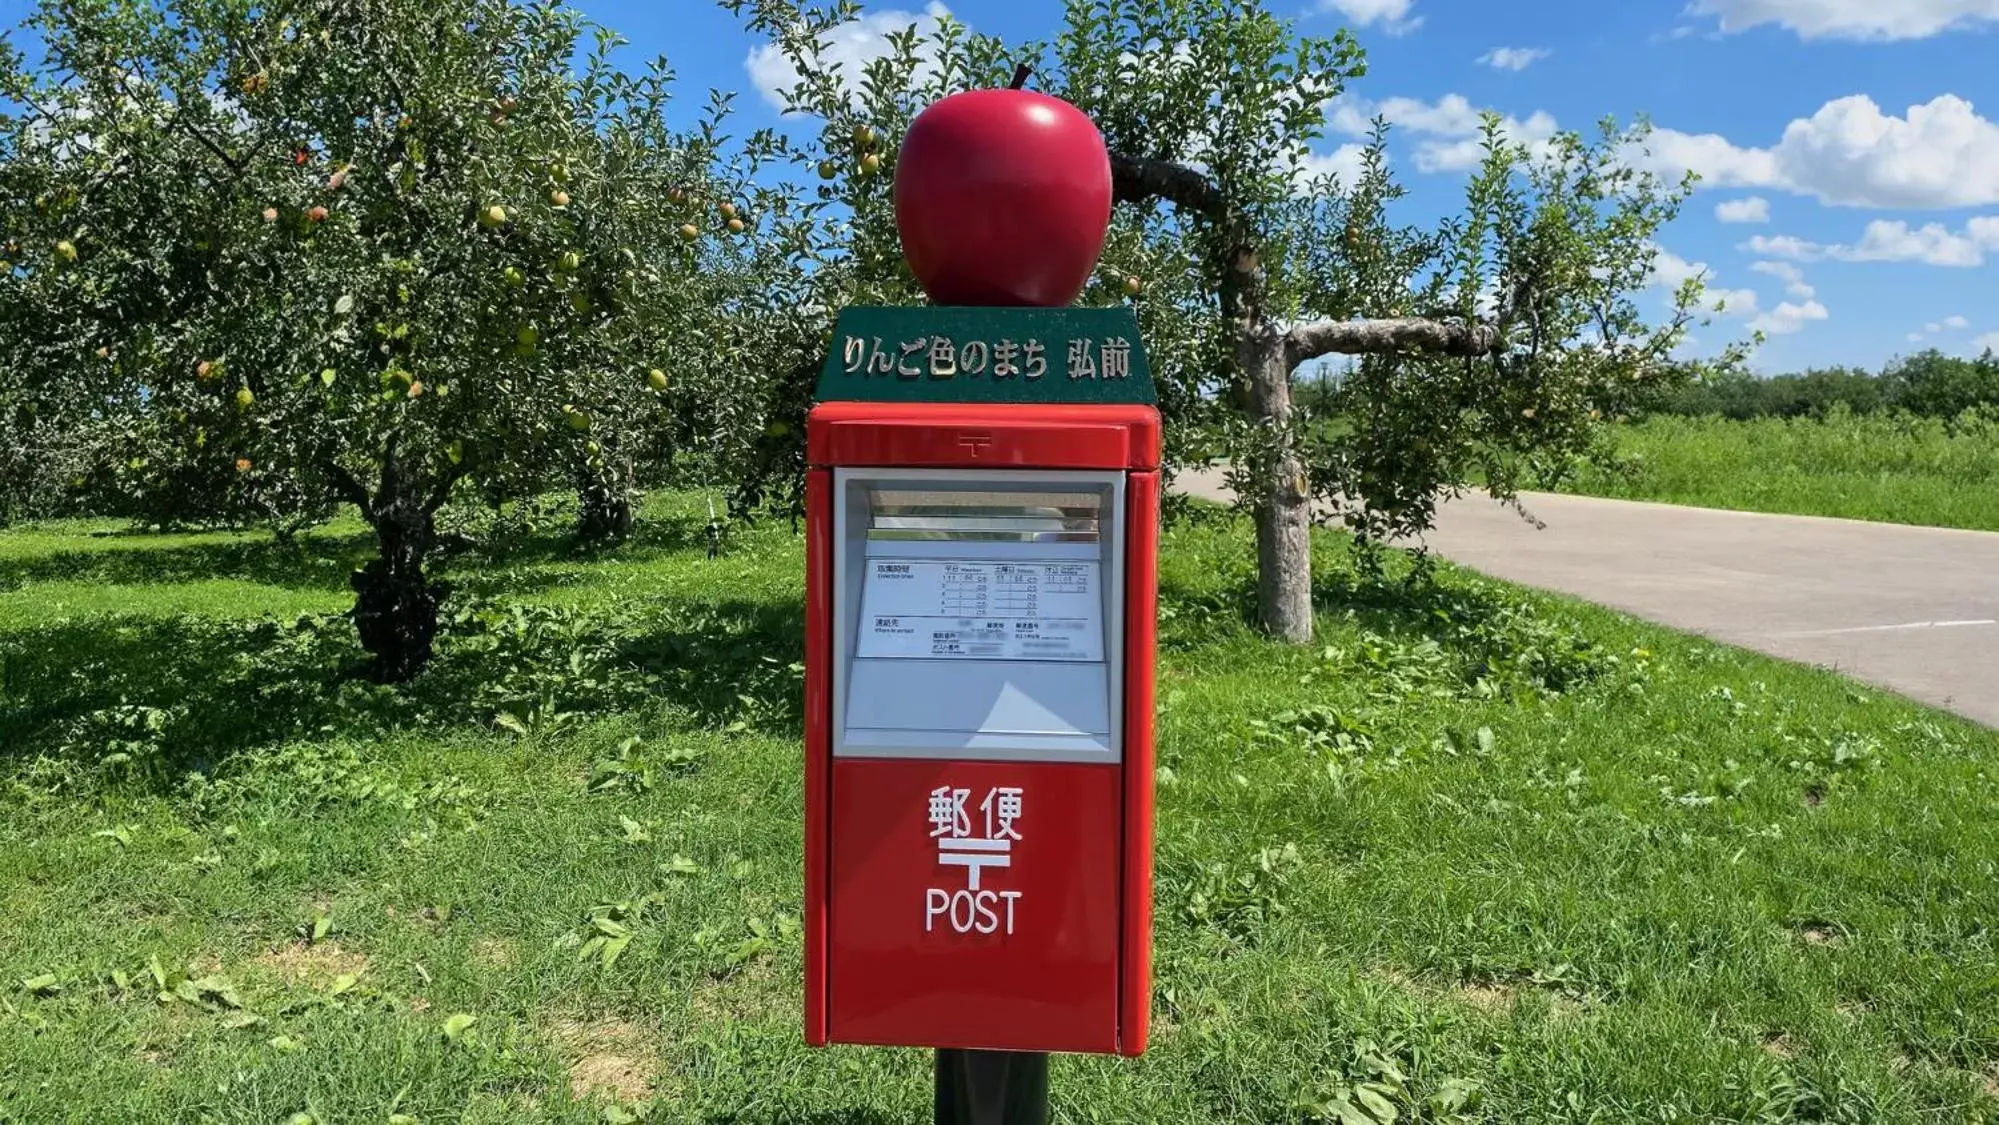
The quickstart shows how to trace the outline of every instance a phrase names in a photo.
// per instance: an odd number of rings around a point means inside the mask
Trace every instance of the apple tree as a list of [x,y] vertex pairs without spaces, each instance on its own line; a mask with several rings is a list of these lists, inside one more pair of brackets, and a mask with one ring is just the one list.
[[[1642,315],[1635,297],[1651,283],[1655,232],[1674,217],[1686,190],[1636,169],[1646,133],[1606,123],[1594,140],[1566,134],[1530,151],[1489,120],[1462,211],[1428,230],[1397,224],[1390,213],[1401,192],[1387,170],[1386,125],[1378,122],[1362,173],[1350,184],[1310,174],[1308,159],[1335,101],[1366,66],[1351,35],[1304,36],[1259,0],[1070,0],[1053,48],[1010,48],[945,21],[926,42],[905,31],[859,76],[842,75],[828,59],[831,30],[859,13],[855,3],[725,0],[773,40],[799,75],[789,107],[820,120],[819,157],[844,176],[840,150],[861,126],[881,131],[885,155],[921,106],[961,87],[1000,84],[1018,62],[1037,67],[1036,85],[1078,104],[1098,123],[1111,150],[1117,210],[1100,283],[1084,301],[1135,298],[1161,380],[1171,455],[1184,460],[1218,452],[1257,525],[1260,619],[1274,635],[1303,642],[1312,634],[1309,530],[1315,518],[1338,518],[1368,542],[1423,532],[1441,500],[1476,481],[1506,499],[1527,467],[1586,449],[1600,420],[1625,408],[1640,390],[1688,372],[1669,358],[1700,309],[1700,283],[1685,284],[1655,324]],[[844,193],[855,299],[914,299],[893,256],[893,224],[882,187],[866,184]],[[1335,355],[1358,357],[1356,369],[1322,410],[1293,406],[1292,387],[1300,366]]]
[[267,510],[310,514],[336,502],[354,505],[373,531],[376,556],[354,575],[354,620],[380,680],[414,677],[429,659],[443,592],[426,571],[440,541],[434,517],[461,486],[490,501],[539,492],[558,474],[612,465],[596,414],[656,400],[650,374],[699,263],[684,249],[669,251],[674,189],[710,195],[708,134],[671,135],[661,116],[671,80],[662,60],[636,76],[612,68],[608,34],[581,51],[590,28],[561,5],[411,0],[165,0],[157,4],[80,5],[50,1],[30,19],[46,51],[36,68],[7,67],[5,95],[22,110],[4,121],[10,196],[55,201],[40,210],[5,203],[9,237],[42,250],[40,307],[64,339],[38,353],[64,362],[63,386],[98,388],[89,408],[115,422],[118,486],[172,508],[213,509],[217,489]]

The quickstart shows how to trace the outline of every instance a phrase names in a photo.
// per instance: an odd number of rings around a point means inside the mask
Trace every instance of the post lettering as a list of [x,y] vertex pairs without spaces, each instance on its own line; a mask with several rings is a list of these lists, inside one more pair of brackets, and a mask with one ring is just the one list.
[[959,370],[955,344],[950,338],[942,336],[932,337],[930,352],[930,375],[934,378],[946,379],[954,377]]
[[1011,378],[1020,372],[1015,362],[1019,354],[1019,346],[1011,339],[1002,339],[993,348],[993,375],[995,379]]
[[1092,356],[1092,341],[1085,339],[1075,339],[1070,341],[1067,360],[1071,380],[1094,379],[1098,376]]
[[1101,378],[1105,380],[1130,378],[1131,347],[1129,339],[1116,337],[1104,340],[1101,350]]

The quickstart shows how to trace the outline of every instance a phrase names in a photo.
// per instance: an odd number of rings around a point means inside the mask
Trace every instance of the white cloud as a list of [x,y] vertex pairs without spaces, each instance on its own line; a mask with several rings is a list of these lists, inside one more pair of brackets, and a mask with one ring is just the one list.
[[[1483,158],[1482,110],[1460,94],[1447,94],[1433,103],[1405,97],[1391,97],[1374,104],[1352,96],[1341,96],[1331,107],[1328,121],[1334,130],[1357,136],[1366,135],[1376,115],[1418,138],[1413,158],[1418,170],[1425,173],[1465,171],[1477,167]],[[1524,120],[1503,116],[1501,126],[1510,141],[1526,145],[1533,152],[1543,151],[1559,129],[1553,116],[1539,110]]]
[[1950,315],[1939,320],[1926,323],[1919,332],[1909,333],[1908,338],[1912,343],[1948,331],[1960,331],[1969,327],[1969,319],[1960,315]]
[[1703,306],[1709,310],[1736,317],[1752,317],[1760,311],[1760,300],[1755,290],[1720,288],[1712,284],[1712,272],[1705,262],[1690,262],[1666,249],[1654,246],[1652,286],[1674,292],[1688,280],[1699,278],[1704,282]]
[[1706,263],[1691,263],[1664,248],[1655,248],[1652,272],[1654,284],[1670,289],[1676,289],[1688,280],[1703,276],[1707,271]]
[[1694,14],[1717,16],[1723,32],[1737,32],[1765,24],[1777,24],[1807,39],[1826,37],[1869,40],[1925,38],[1952,29],[1970,28],[1983,21],[1999,21],[1999,0],[1696,0],[1691,9]]
[[1549,56],[1551,52],[1547,49],[1535,48],[1497,47],[1481,57],[1476,61],[1497,70],[1522,71],[1536,62]]
[[1796,266],[1788,262],[1776,261],[1759,261],[1751,264],[1751,271],[1768,275],[1785,282],[1787,295],[1807,301],[1816,295],[1815,288],[1804,280],[1803,272]]
[[1706,307],[1712,311],[1735,317],[1754,317],[1760,310],[1760,299],[1755,290],[1708,287],[1703,292]]
[[[863,69],[869,61],[892,53],[886,37],[914,26],[920,39],[927,41],[951,14],[946,4],[932,0],[923,11],[881,10],[831,29],[820,38],[823,61],[840,64],[841,78],[849,90],[857,92]],[[768,44],[752,49],[744,63],[752,82],[769,104],[782,110],[784,93],[796,85],[799,75],[778,47]],[[931,72],[928,60],[919,70],[919,78]],[[927,43],[918,49],[926,54],[931,51]]]
[[1808,300],[1801,305],[1784,301],[1768,313],[1757,317],[1748,324],[1751,329],[1769,335],[1786,335],[1799,332],[1808,322],[1828,320],[1828,310],[1816,300]]
[[1770,218],[1768,199],[1758,196],[1751,196],[1742,199],[1725,201],[1717,205],[1715,212],[1717,220],[1724,223],[1767,223]]
[[1973,350],[1999,352],[1999,330],[1980,336],[1972,341]]
[[1367,27],[1379,23],[1384,31],[1391,35],[1402,35],[1416,30],[1423,23],[1423,17],[1410,15],[1415,0],[1318,0],[1317,10],[1321,12],[1336,13],[1360,27]]
[[1886,114],[1868,95],[1854,95],[1827,102],[1809,118],[1792,120],[1773,148],[1741,147],[1716,134],[1691,134],[1658,128],[1649,140],[1646,166],[1675,178],[1687,169],[1700,174],[1704,187],[1773,188],[1811,196],[1832,205],[1878,208],[1957,208],[1999,203],[1999,124],[1980,116],[1970,101],[1945,93],[1927,103],[1910,106],[1901,117]]
[[1334,175],[1343,187],[1350,188],[1358,182],[1363,172],[1366,146],[1350,142],[1329,153],[1313,153],[1306,156],[1298,171],[1299,180],[1307,180],[1326,175]]
[[1868,96],[1858,95],[1827,102],[1812,118],[1789,124],[1775,152],[1781,169],[1794,188],[1816,196],[1826,203],[1878,207],[1967,207],[1999,202],[1999,125],[1978,115],[1969,101],[1947,94],[1907,109],[1905,118],[1885,115]]
[[1983,265],[1988,251],[1999,252],[1999,215],[1970,219],[1963,232],[1955,232],[1935,222],[1914,228],[1902,220],[1877,220],[1868,224],[1859,242],[1852,244],[1823,244],[1786,236],[1754,236],[1739,248],[1762,256],[1800,261],[1887,262],[1913,262],[1941,267],[1972,268]]

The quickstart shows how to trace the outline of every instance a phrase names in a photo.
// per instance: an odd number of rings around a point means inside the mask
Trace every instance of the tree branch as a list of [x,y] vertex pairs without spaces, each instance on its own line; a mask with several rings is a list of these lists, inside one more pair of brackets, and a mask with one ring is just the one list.
[[1410,352],[1471,357],[1485,356],[1499,349],[1504,335],[1496,324],[1452,322],[1415,317],[1362,320],[1322,321],[1298,326],[1286,334],[1286,349],[1292,366],[1329,354],[1376,354]]
[[330,478],[337,494],[344,500],[357,506],[364,519],[370,518],[371,500],[366,489],[350,471],[336,462],[328,461],[324,467]]
[[435,512],[447,502],[456,483],[468,475],[470,468],[469,462],[448,466],[424,503],[423,510],[427,513]]
[[1133,157],[1114,153],[1110,156],[1113,178],[1114,200],[1118,202],[1139,203],[1160,199],[1172,202],[1178,207],[1210,219],[1220,219],[1225,210],[1220,193],[1208,179],[1193,169],[1172,162]]

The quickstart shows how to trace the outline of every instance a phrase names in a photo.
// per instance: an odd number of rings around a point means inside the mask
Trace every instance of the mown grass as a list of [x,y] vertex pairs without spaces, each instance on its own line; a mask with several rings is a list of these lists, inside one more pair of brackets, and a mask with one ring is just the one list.
[[[551,542],[456,560],[457,607],[434,671],[407,692],[372,687],[346,674],[359,653],[338,620],[347,535],[313,536],[294,554],[242,537],[108,538],[66,527],[0,538],[0,1121],[314,1122],[915,1121],[929,1113],[924,1052],[803,1047],[799,1029],[800,543],[781,527],[738,534],[720,560],[706,560],[695,502],[669,495],[649,506],[640,541],[604,557],[572,558]],[[1058,1059],[1052,1085],[1061,1121],[1295,1122],[1333,1111],[1364,1082],[1405,1121],[1958,1121],[1999,1114],[1999,827],[1999,735],[1839,680],[1444,569],[1434,589],[1366,579],[1334,539],[1320,550],[1321,645],[1292,651],[1244,626],[1251,551],[1241,522],[1212,517],[1171,529],[1162,562],[1156,1033],[1143,1060]]]
[[1591,467],[1561,486],[1564,492],[1752,511],[1825,516],[1999,532],[1999,415],[1980,422],[1969,417],[1956,423],[1892,415],[1855,415],[1837,410],[1826,418],[1733,420],[1660,416],[1615,432],[1616,467]]

